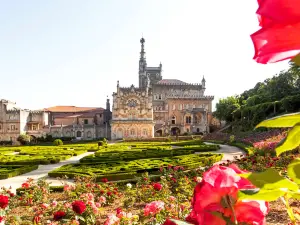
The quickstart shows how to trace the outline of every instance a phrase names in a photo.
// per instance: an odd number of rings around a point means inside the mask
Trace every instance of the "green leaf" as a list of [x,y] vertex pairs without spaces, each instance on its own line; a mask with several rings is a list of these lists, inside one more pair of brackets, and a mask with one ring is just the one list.
[[261,127],[280,128],[281,127],[292,127],[296,125],[296,124],[300,122],[300,113],[294,113],[292,114],[286,114],[281,116],[270,118],[272,119],[265,120],[260,123],[256,126],[256,128]]
[[280,175],[275,169],[270,168],[263,172],[257,173],[238,174],[240,175],[240,176],[248,179],[252,184],[261,189],[268,190],[274,190],[278,189],[283,188],[293,191],[298,191],[298,185],[295,183],[281,176]]
[[288,175],[291,179],[298,184],[300,184],[300,158],[298,158],[294,160],[288,165],[287,170]]
[[189,225],[191,224],[184,221],[181,221],[173,219],[168,219],[171,221],[177,224],[178,225]]
[[279,197],[283,196],[286,192],[286,191],[280,189],[274,190],[254,189],[249,189],[247,190],[240,190],[238,194],[238,199],[245,200],[257,200],[272,201],[276,201]]
[[277,156],[278,156],[284,152],[295,149],[296,148],[300,145],[300,123],[298,123],[289,131],[287,136],[284,142],[277,147],[275,148],[276,152]]

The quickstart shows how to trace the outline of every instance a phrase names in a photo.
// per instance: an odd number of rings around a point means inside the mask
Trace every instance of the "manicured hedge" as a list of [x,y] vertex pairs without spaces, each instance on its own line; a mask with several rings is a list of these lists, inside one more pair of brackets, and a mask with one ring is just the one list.
[[102,151],[97,152],[93,155],[84,157],[80,161],[80,163],[94,163],[98,162],[119,161],[125,161],[137,159],[155,158],[166,157],[171,157],[175,156],[191,154],[195,153],[195,151],[191,149],[183,149],[163,150],[159,150],[139,149],[135,149],[130,151],[106,152],[100,152]]
[[199,167],[204,166],[210,165],[222,159],[222,154],[191,154],[187,155],[161,158],[141,159],[129,161],[107,162],[91,164],[71,164],[63,166],[59,168],[48,173],[49,177],[60,177],[67,176],[70,178],[77,176],[90,176],[94,177],[98,179],[105,177],[111,180],[119,180],[132,178],[144,172],[154,173],[158,171],[160,167],[166,167],[170,165],[175,166],[182,166],[186,169],[191,169]]
[[6,166],[1,165],[0,168],[0,179],[5,179],[16,176],[26,173],[30,172],[37,169],[38,167],[38,165],[30,165],[22,166],[18,165]]
[[215,151],[220,149],[220,146],[218,145],[188,145],[190,146],[185,146],[182,148],[180,147],[175,149],[178,151],[181,150],[193,150],[195,152],[202,152],[211,151]]

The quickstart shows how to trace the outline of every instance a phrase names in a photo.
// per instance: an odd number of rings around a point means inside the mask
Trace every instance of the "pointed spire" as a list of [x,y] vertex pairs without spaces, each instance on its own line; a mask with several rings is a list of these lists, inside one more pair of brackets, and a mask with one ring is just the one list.
[[145,59],[145,52],[144,47],[145,39],[143,37],[140,39],[141,47],[140,57],[141,61],[143,59]]
[[204,77],[204,74],[203,77],[202,82],[205,82],[206,81]]

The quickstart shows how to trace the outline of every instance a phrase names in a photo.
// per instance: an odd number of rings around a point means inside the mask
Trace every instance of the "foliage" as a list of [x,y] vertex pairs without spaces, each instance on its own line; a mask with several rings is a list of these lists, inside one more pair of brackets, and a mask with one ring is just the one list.
[[255,87],[244,92],[238,96],[231,96],[225,99],[221,99],[219,103],[217,103],[214,114],[218,119],[227,121],[228,122],[233,122],[238,127],[243,127],[243,129],[248,130],[252,129],[257,124],[265,119],[289,112],[297,112],[300,108],[300,96],[299,92],[300,86],[300,67],[291,62],[289,70],[282,71],[277,75],[265,80],[264,82],[258,82]]
[[224,99],[220,99],[220,100],[216,105],[216,110],[214,114],[214,116],[220,120],[224,120],[225,121],[230,122],[233,120],[233,116],[232,113],[240,107],[239,103],[238,102],[238,96],[231,96]]
[[23,145],[29,144],[31,140],[31,136],[30,135],[22,134],[17,138],[17,142],[18,141]]
[[56,139],[53,141],[53,145],[58,146],[63,145],[63,141],[60,139]]

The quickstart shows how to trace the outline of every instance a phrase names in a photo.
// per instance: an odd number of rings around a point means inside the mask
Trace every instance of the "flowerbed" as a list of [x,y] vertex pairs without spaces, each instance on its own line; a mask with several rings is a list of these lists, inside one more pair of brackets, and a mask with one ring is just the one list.
[[[158,224],[173,225],[175,220],[185,220],[193,224],[207,225],[212,224],[225,225],[221,213],[225,212],[229,221],[234,221],[234,214],[238,221],[247,224],[264,224],[265,216],[268,225],[283,224],[289,224],[289,220],[283,204],[277,201],[269,204],[262,201],[243,201],[238,194],[239,189],[252,188],[252,184],[244,178],[239,178],[238,173],[245,173],[232,165],[231,168],[215,166],[203,174],[204,170],[192,170],[187,173],[183,173],[184,167],[167,167],[160,170],[160,181],[151,182],[146,172],[135,184],[131,183],[120,185],[109,182],[104,178],[101,183],[96,183],[89,179],[76,178],[74,185],[65,185],[60,189],[61,193],[52,192],[48,184],[41,180],[34,184],[31,179],[23,184],[18,197],[7,190],[3,190],[2,196],[7,196],[7,200],[0,196],[0,204],[3,209],[1,219],[6,224],[30,225],[28,224],[75,225],[121,225],[138,224],[151,225]],[[291,207],[296,214],[299,202],[291,201]],[[228,207],[233,204],[235,214]],[[205,218],[203,222],[201,218]]]

